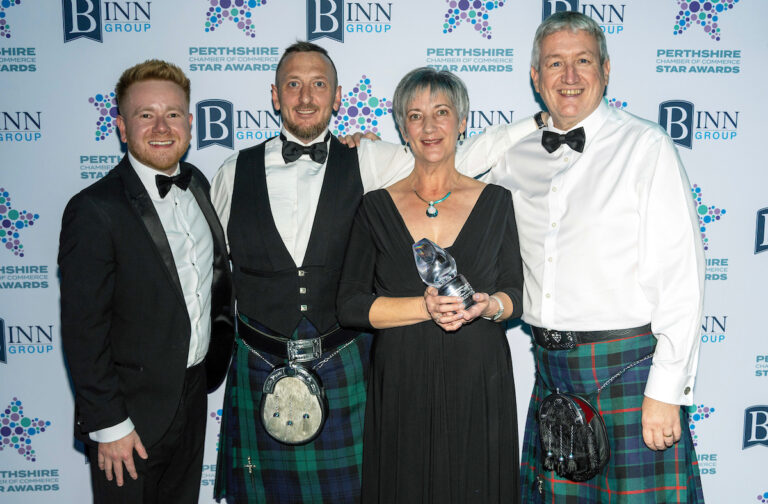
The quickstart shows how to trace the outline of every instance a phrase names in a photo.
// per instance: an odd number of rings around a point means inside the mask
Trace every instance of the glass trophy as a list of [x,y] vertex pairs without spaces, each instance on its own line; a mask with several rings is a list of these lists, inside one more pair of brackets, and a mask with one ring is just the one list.
[[464,276],[457,273],[455,261],[451,255],[427,238],[423,238],[412,246],[418,272],[425,284],[437,288],[439,296],[456,296],[462,298],[465,309],[475,304],[472,297],[475,292]]

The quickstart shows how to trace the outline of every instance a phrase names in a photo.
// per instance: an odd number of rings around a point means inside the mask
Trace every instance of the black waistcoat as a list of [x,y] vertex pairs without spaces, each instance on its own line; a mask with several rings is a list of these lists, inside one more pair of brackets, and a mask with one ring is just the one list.
[[264,158],[265,143],[240,151],[237,161],[229,222],[227,230],[233,267],[233,278],[239,312],[285,336],[290,336],[302,317],[306,317],[321,333],[331,329],[336,323],[336,295],[345,253],[353,219],[363,195],[363,189],[356,150],[342,145],[335,137],[331,137],[330,151],[308,246],[302,266],[298,267],[282,241],[271,211],[266,181]]

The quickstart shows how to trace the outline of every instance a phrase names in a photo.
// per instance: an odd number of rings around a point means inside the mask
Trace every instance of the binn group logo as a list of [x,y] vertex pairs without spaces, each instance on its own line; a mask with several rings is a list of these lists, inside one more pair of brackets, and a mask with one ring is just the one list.
[[[196,120],[197,150],[203,149],[216,144],[229,149],[235,149],[235,141],[260,142],[279,135],[282,125],[281,116],[272,107],[257,109],[239,109],[230,101],[216,98],[197,102],[195,112]],[[330,128],[334,135],[352,133],[357,131],[379,133],[381,119],[392,112],[392,102],[388,98],[375,96],[370,78],[363,75],[356,85],[348,92],[343,95],[339,110]]]
[[768,405],[757,405],[745,409],[744,424],[743,449],[749,448],[756,445],[762,445],[768,447]]
[[8,18],[6,10],[11,7],[18,6],[21,2],[21,0],[0,0],[0,39],[11,39],[11,25],[8,21]]
[[310,41],[326,37],[343,43],[345,34],[379,34],[389,32],[392,28],[392,2],[351,2],[343,0],[307,0],[307,40]]
[[449,7],[444,16],[443,31],[444,35],[458,30],[461,25],[465,25],[469,26],[482,37],[489,40],[492,38],[492,27],[489,21],[491,12],[504,6],[505,2],[501,0],[445,0]]
[[705,315],[701,327],[701,343],[721,343],[725,341],[726,335],[727,315],[716,316],[712,315]]
[[42,111],[32,111],[20,110],[12,111],[6,110],[0,112],[0,145],[4,143],[28,143],[40,141],[42,138]]
[[196,105],[197,135],[197,149],[199,150],[214,145],[219,145],[230,149],[234,149],[234,138],[233,117],[234,107],[232,103],[226,100],[212,99],[199,101]]
[[208,0],[209,7],[206,13],[206,20],[204,24],[205,33],[217,31],[225,22],[233,24],[238,29],[243,32],[246,37],[252,38],[256,38],[253,9],[260,7],[266,4],[268,0]]
[[768,250],[768,208],[764,208],[757,211],[756,222],[754,255]]
[[83,38],[103,43],[103,33],[123,33],[136,34],[148,32],[151,28],[151,0],[145,1],[72,0],[62,0],[62,8],[64,39],[64,43]]
[[4,249],[15,256],[24,257],[25,253],[20,233],[27,228],[33,226],[35,222],[39,219],[39,214],[30,212],[24,209],[20,210],[13,208],[11,200],[10,192],[0,186],[0,248]]
[[556,12],[567,11],[579,12],[593,19],[600,27],[603,32],[608,35],[620,34],[624,31],[625,3],[621,3],[601,2],[597,3],[585,2],[578,0],[542,0],[542,21]]
[[260,142],[279,135],[282,124],[281,117],[271,107],[258,109],[237,109],[232,102],[220,99],[207,99],[196,103],[196,118],[197,146],[198,150],[214,145],[218,145],[230,149],[234,149],[235,140],[254,141]]
[[53,324],[43,325],[31,324],[24,326],[7,324],[3,318],[0,318],[0,363],[6,364],[11,356],[37,356],[49,354],[54,350],[54,328]]
[[503,124],[509,124],[513,122],[514,110],[488,109],[471,109],[468,114],[467,119],[467,125],[466,136],[469,137],[482,133],[486,127]]
[[659,108],[659,123],[667,132],[675,144],[692,150],[694,139],[712,144],[716,142],[730,142],[738,137],[738,127],[739,111],[715,110],[696,110],[693,103],[682,100],[670,100],[660,103]]
[[720,16],[734,8],[735,5],[739,3],[739,0],[705,0],[701,1],[693,0],[677,0],[679,10],[676,16],[673,32],[674,35],[681,35],[690,28],[696,26],[700,27],[712,40],[721,41],[721,30],[719,26]]
[[370,78],[364,74],[357,84],[348,92],[342,96],[341,104],[331,129],[334,135],[344,135],[358,131],[365,132],[379,133],[380,122],[383,117],[392,113],[392,101],[386,98],[374,96]]
[[50,421],[30,417],[25,415],[22,402],[19,398],[14,397],[5,409],[0,412],[0,451],[8,450],[16,453],[30,462],[36,462],[37,456],[33,445],[34,437],[46,432],[51,425]]

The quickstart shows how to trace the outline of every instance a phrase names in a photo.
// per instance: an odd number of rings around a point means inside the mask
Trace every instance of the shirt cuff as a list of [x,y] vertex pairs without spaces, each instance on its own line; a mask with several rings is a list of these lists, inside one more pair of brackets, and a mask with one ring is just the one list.
[[131,433],[135,428],[130,418],[126,418],[123,422],[113,426],[88,433],[91,440],[100,443],[107,443],[119,440]]
[[653,399],[670,404],[676,404],[684,406],[689,406],[693,404],[693,394],[694,378],[671,372],[653,364],[650,369],[645,389],[644,395]]

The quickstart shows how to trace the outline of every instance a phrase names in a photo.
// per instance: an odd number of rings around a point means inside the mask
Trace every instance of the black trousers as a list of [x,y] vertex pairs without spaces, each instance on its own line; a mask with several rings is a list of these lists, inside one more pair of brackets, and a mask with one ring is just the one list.
[[134,481],[123,468],[123,487],[118,487],[115,479],[108,481],[103,470],[99,470],[97,446],[89,446],[89,453],[94,504],[117,504],[198,503],[201,480],[205,433],[207,401],[204,365],[196,365],[186,371],[184,388],[178,410],[168,430],[159,442],[147,449],[148,459],[144,460],[133,452],[138,479]]

